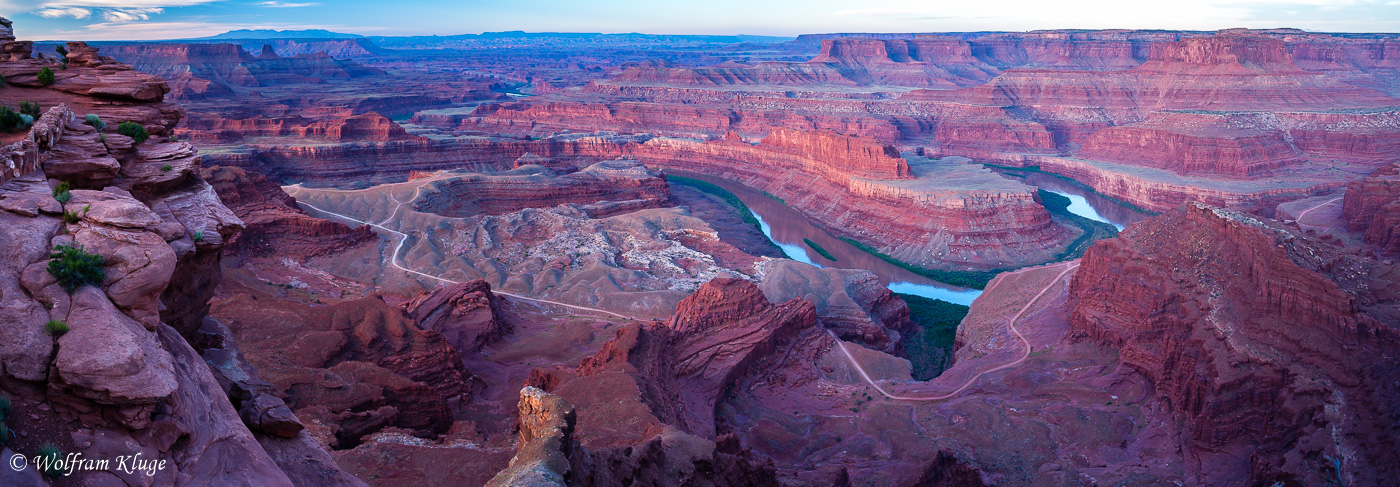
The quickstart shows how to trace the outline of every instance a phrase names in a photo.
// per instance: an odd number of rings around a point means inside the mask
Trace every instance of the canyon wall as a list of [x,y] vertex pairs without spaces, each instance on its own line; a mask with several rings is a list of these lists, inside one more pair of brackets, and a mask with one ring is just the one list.
[[[32,457],[44,444],[56,445],[62,452],[99,460],[116,454],[139,454],[165,465],[149,472],[118,470],[73,470],[67,481],[88,486],[111,483],[189,485],[192,479],[213,483],[290,486],[311,483],[357,487],[365,484],[339,471],[323,449],[308,441],[303,426],[278,397],[241,387],[202,353],[209,340],[198,331],[207,320],[208,302],[219,280],[221,252],[243,225],[199,174],[199,156],[191,145],[162,138],[180,119],[181,109],[163,101],[168,88],[160,78],[137,72],[82,43],[69,43],[66,70],[51,58],[32,58],[26,50],[6,48],[13,56],[0,62],[0,71],[18,82],[3,89],[48,108],[18,144],[22,163],[6,168],[0,193],[0,233],[15,249],[0,260],[0,326],[6,339],[0,347],[0,386],[9,405],[28,414],[6,416],[7,448]],[[152,137],[135,139],[116,133],[117,121],[140,123]],[[46,66],[64,81],[46,85],[27,79]],[[105,126],[84,120],[83,111],[109,121]],[[263,446],[276,443],[276,456]]]
[[1400,165],[1392,165],[1378,170],[1366,178],[1349,184],[1344,195],[1343,214],[1348,230],[1354,232],[1363,232],[1365,243],[1379,247],[1384,254],[1400,254]]
[[[1076,335],[1118,348],[1122,362],[1149,378],[1162,402],[1183,422],[1185,443],[1203,457],[1240,448],[1255,452],[1245,456],[1222,453],[1223,471],[1249,471],[1256,481],[1296,480],[1308,484],[1336,478],[1350,484],[1373,484],[1396,475],[1394,451],[1380,446],[1398,433],[1387,408],[1398,398],[1395,388],[1376,385],[1394,380],[1393,353],[1400,345],[1400,332],[1394,328],[1400,309],[1394,292],[1397,274],[1395,267],[1302,237],[1273,222],[1199,204],[1189,204],[1128,228],[1119,238],[1099,242],[1087,252],[1072,285],[1072,328]],[[1226,482],[1225,473],[1202,472],[1204,483]]]

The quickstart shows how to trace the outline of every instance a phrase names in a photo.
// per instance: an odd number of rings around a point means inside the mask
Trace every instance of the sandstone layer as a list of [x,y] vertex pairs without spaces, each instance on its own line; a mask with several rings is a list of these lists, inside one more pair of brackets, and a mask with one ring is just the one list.
[[1072,318],[1075,334],[1119,348],[1123,362],[1148,378],[1155,386],[1159,399],[1182,421],[1184,446],[1202,459],[1200,483],[1223,484],[1246,473],[1255,482],[1383,484],[1396,476],[1394,452],[1381,446],[1400,433],[1383,411],[1395,401],[1396,390],[1376,384],[1392,380],[1400,305],[1395,267],[1302,237],[1277,224],[1225,210],[1192,203],[1132,227],[1119,238],[1100,242],[1086,254],[1071,291],[1076,297]]

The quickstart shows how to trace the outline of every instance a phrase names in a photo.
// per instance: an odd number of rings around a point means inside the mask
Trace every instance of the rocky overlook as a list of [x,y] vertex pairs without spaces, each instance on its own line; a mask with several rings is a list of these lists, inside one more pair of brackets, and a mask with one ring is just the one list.
[[[165,140],[182,112],[162,99],[169,90],[163,80],[115,62],[82,43],[69,43],[66,61],[32,55],[25,44],[9,37],[4,44],[9,57],[0,66],[10,85],[0,90],[6,100],[34,99],[45,111],[17,140],[7,136],[7,168],[0,180],[0,232],[13,245],[0,267],[4,343],[1,388],[19,415],[5,417],[9,430],[18,433],[5,447],[29,454],[48,443],[65,452],[97,457],[139,452],[166,465],[149,476],[111,471],[79,471],[69,481],[89,485],[117,482],[186,484],[189,478],[228,484],[289,485],[305,483],[300,468],[282,463],[289,456],[328,460],[322,466],[338,472],[324,451],[303,439],[302,426],[277,396],[257,394],[228,381],[227,371],[211,368],[195,348],[213,289],[219,280],[221,251],[243,226],[199,173],[199,156],[190,144]],[[259,441],[278,443],[281,454],[270,454]],[[38,78],[46,72],[54,73],[52,83]],[[342,485],[363,485],[345,476]]]

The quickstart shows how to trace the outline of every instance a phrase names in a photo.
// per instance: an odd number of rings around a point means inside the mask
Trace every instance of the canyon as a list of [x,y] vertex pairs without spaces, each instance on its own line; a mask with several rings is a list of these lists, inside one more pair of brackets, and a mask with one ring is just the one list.
[[[0,135],[0,232],[15,248],[0,263],[0,363],[0,445],[6,458],[55,450],[98,458],[134,450],[169,463],[151,478],[106,470],[51,476],[34,467],[0,474],[4,485],[959,485],[1392,485],[1398,478],[1400,319],[1400,35],[1331,35],[1286,29],[1205,32],[1129,30],[914,34],[813,34],[791,39],[708,36],[492,33],[459,36],[66,43],[60,60],[49,46],[16,40],[3,20],[0,98],[9,106],[33,100],[43,113]],[[85,260],[101,273],[75,284],[64,270]]]

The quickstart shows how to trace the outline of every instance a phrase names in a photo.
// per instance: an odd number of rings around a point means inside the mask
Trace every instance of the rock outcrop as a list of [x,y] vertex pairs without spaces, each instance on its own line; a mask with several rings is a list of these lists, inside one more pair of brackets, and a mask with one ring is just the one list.
[[[1076,299],[1071,320],[1075,334],[1118,348],[1123,362],[1151,380],[1161,401],[1182,421],[1184,444],[1197,456],[1219,456],[1209,471],[1200,471],[1202,483],[1216,484],[1246,476],[1258,482],[1377,484],[1397,476],[1395,452],[1381,446],[1400,434],[1390,409],[1400,392],[1387,385],[1394,381],[1400,333],[1394,326],[1400,316],[1400,297],[1395,294],[1400,269],[1297,235],[1278,224],[1218,208],[1193,203],[1131,227],[1118,238],[1099,242],[1086,253],[1071,290]],[[1230,455],[1237,447],[1253,455]]]
[[[510,171],[457,177],[432,185],[413,206],[417,211],[451,217],[505,214],[529,208],[549,207],[564,204],[586,205],[590,217],[601,218],[620,213],[663,206],[669,203],[669,187],[663,175],[647,168],[634,160],[621,159],[597,163],[572,173],[560,175],[543,166],[525,165]],[[521,199],[522,194],[532,195],[527,199]]]
[[249,294],[218,301],[213,313],[227,322],[248,361],[270,382],[298,416],[328,430],[320,440],[337,448],[355,447],[364,436],[392,426],[428,435],[446,432],[452,421],[450,406],[469,400],[473,386],[459,353],[438,331],[423,330],[400,310],[375,297],[346,301],[327,307],[257,299]]
[[1400,254],[1400,165],[1392,165],[1378,170],[1365,179],[1350,183],[1347,187],[1343,203],[1343,212],[1348,231],[1364,233],[1364,242],[1379,247],[1385,254]]
[[[284,415],[250,417],[235,404],[205,361],[191,346],[195,328],[204,320],[213,286],[221,279],[220,258],[223,246],[244,226],[199,175],[199,159],[193,146],[164,139],[184,112],[163,100],[168,88],[164,80],[116,62],[84,43],[69,43],[65,68],[50,57],[29,57],[28,43],[13,42],[8,21],[0,18],[0,39],[8,56],[0,61],[0,70],[19,91],[46,109],[21,140],[2,149],[8,163],[0,174],[0,231],[11,250],[0,261],[0,329],[0,394],[6,397],[7,447],[31,457],[45,444],[58,445],[64,452],[100,460],[135,454],[160,466],[136,469],[75,470],[63,481],[78,485],[310,485],[290,478],[260,444],[250,426],[290,433],[302,426],[284,407]],[[116,133],[118,121],[142,125],[149,137],[133,138]],[[46,67],[56,74],[53,84],[39,83],[34,74]],[[275,396],[262,397],[260,412],[275,412]],[[104,124],[84,120],[74,110],[86,111],[110,123]],[[25,409],[24,420],[11,416],[10,403]],[[327,456],[318,446],[304,454]],[[340,472],[333,463],[321,465],[329,472]]]
[[509,467],[499,473],[486,486],[496,487],[527,486],[533,487],[564,486],[569,485],[570,476],[570,456],[576,446],[573,436],[576,420],[575,410],[567,401],[534,387],[528,386],[520,391],[519,414],[519,448]]
[[305,257],[325,255],[368,244],[378,239],[370,228],[363,226],[352,228],[343,223],[313,217],[297,206],[296,201],[262,174],[235,167],[215,166],[202,169],[201,174],[218,194],[220,198],[245,224],[245,229],[231,239],[225,249],[225,253],[231,255],[260,255],[284,252]]
[[[734,485],[772,485],[776,482],[772,468],[739,447],[732,436],[715,433],[715,407],[727,388],[752,371],[748,368],[760,358],[775,354],[802,333],[817,333],[815,306],[796,299],[777,305],[769,303],[755,284],[739,279],[714,279],[677,305],[675,314],[665,322],[631,323],[575,370],[535,371],[528,383],[573,404],[578,414],[572,437],[580,444],[570,459],[569,482],[585,485],[613,485],[628,479],[646,479],[659,485],[706,483]],[[522,412],[522,426],[528,417]]]
[[482,347],[498,340],[509,331],[509,325],[500,316],[499,304],[488,283],[480,279],[421,293],[401,306],[422,329],[438,332],[461,353],[478,352]]

